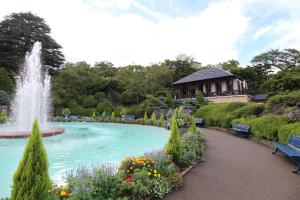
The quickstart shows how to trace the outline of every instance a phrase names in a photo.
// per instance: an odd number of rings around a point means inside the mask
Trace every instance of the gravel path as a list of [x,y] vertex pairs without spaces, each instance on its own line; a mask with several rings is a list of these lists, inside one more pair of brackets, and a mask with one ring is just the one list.
[[218,131],[207,129],[200,129],[206,137],[206,161],[198,164],[184,177],[184,186],[177,191],[172,193],[165,198],[168,200],[300,200],[300,174],[295,174],[291,172],[296,166],[278,152],[277,155],[271,155],[272,149],[250,140],[227,134]]

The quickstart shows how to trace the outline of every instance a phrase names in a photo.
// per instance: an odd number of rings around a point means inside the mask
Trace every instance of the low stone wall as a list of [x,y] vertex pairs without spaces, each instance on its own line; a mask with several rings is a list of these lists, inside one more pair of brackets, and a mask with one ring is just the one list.
[[231,95],[229,96],[219,96],[209,97],[205,97],[206,100],[211,101],[215,103],[224,103],[239,102],[243,102],[247,103],[247,102],[251,101],[251,96],[247,95]]

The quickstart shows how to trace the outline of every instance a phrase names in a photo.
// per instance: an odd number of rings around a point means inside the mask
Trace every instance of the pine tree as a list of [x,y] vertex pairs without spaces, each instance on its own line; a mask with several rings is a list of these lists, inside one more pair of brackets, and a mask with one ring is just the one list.
[[97,120],[97,117],[96,112],[93,112],[92,117],[94,120]]
[[151,121],[152,125],[155,125],[156,123],[156,119],[157,121],[155,112],[153,112],[151,116]]
[[164,113],[162,112],[160,117],[159,126],[160,127],[162,127],[164,124]]
[[24,151],[23,156],[15,173],[13,177],[13,183],[11,196],[11,200],[30,200],[47,199],[50,195],[48,191],[51,189],[51,184],[48,172],[48,162],[47,155],[42,139],[41,133],[38,124],[37,120],[35,120],[31,134],[31,135]]
[[170,155],[173,161],[177,164],[179,164],[183,153],[183,148],[179,131],[177,123],[177,120],[176,116],[173,116],[172,121],[171,133],[169,139],[168,143],[165,150],[165,153]]
[[101,121],[103,121],[104,122],[106,118],[106,112],[104,110],[102,114]]
[[194,117],[192,117],[192,122],[190,127],[189,130],[190,133],[196,133],[196,129],[197,130]]
[[144,114],[144,124],[148,124],[148,120],[149,122],[148,117],[148,116],[146,112]]
[[111,115],[111,122],[115,122],[115,112],[112,112]]

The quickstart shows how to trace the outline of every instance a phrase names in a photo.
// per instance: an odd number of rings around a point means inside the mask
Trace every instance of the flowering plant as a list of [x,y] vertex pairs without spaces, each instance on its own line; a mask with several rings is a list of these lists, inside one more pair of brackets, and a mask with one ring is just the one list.
[[135,158],[136,157],[130,157],[123,160],[118,170],[118,171],[122,172],[121,171],[125,172],[126,176],[125,180],[127,181],[131,181],[134,180],[134,172],[137,168],[138,169],[142,170],[143,169],[147,171],[149,177],[160,177],[161,175],[154,167],[154,165],[156,161],[153,159],[143,156]]
[[69,196],[69,189],[67,185],[61,185],[59,186],[55,184],[54,186],[53,184],[52,190],[50,192],[55,195],[58,196],[59,199],[67,199]]
[[179,112],[177,118],[177,123],[179,128],[184,127],[189,127],[191,125],[192,121],[192,116],[190,114],[182,112]]

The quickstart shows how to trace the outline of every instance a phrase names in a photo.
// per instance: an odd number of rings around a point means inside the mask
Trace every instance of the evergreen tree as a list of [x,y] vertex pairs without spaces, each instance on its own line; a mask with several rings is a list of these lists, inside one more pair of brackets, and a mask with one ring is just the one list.
[[106,113],[107,112],[103,111],[101,119],[101,121],[105,121],[106,117]]
[[111,122],[115,122],[115,112],[112,112],[111,115]]
[[144,124],[148,124],[148,120],[149,121],[147,113],[145,111],[144,116]]
[[196,133],[197,127],[196,129],[195,119],[196,118],[192,117],[192,122],[190,127],[189,130],[190,133]]
[[162,127],[164,124],[164,113],[162,112],[160,117],[159,126],[160,127]]
[[97,120],[97,117],[96,112],[93,112],[92,117],[94,120]]
[[155,112],[153,112],[151,116],[151,121],[152,125],[155,125],[156,123],[156,119],[157,121]]
[[48,163],[47,154],[42,140],[42,136],[39,128],[37,120],[35,120],[31,134],[31,135],[24,151],[23,156],[15,173],[13,177],[13,183],[11,196],[11,200],[39,200],[46,199],[50,196],[48,191],[51,189],[51,184],[48,172]]
[[168,143],[165,150],[165,153],[170,155],[175,164],[179,164],[183,153],[183,148],[181,139],[177,123],[177,119],[176,116],[173,116],[172,121],[171,133],[169,139]]

